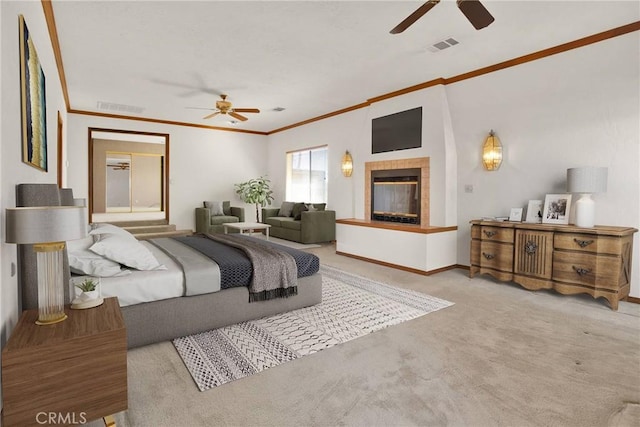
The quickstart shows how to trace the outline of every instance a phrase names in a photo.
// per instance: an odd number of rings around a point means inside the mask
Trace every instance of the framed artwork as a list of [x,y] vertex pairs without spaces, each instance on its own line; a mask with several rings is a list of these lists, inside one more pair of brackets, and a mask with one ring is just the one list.
[[527,207],[526,216],[525,222],[530,223],[542,223],[542,214],[544,205],[542,200],[529,200]]
[[523,209],[521,208],[511,208],[510,212],[509,221],[516,222],[520,222],[522,221],[522,217]]
[[542,223],[555,224],[568,224],[569,220],[569,214],[572,194],[548,194],[546,196],[543,210]]
[[35,47],[23,16],[19,15],[20,64],[21,88],[22,132],[22,158],[23,162],[43,171],[48,172],[46,110],[45,77],[37,55]]

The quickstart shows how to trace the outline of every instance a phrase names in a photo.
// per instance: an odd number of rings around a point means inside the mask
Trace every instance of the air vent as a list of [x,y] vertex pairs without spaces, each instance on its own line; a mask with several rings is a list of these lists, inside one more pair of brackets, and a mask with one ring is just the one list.
[[98,101],[97,104],[97,108],[101,110],[105,110],[123,112],[140,114],[144,111],[144,107],[139,107],[127,105],[108,102]]
[[459,42],[455,39],[450,37],[446,39],[435,43],[428,47],[429,52],[438,52],[459,44]]

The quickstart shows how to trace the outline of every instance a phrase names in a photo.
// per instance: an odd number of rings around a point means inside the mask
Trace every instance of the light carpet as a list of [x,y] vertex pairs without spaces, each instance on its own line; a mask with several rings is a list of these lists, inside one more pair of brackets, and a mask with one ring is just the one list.
[[322,265],[320,271],[323,277],[322,302],[317,305],[176,339],[173,343],[200,390],[203,391],[262,371],[281,364],[357,338],[378,330],[413,319],[452,305],[453,303],[411,290],[403,289]]

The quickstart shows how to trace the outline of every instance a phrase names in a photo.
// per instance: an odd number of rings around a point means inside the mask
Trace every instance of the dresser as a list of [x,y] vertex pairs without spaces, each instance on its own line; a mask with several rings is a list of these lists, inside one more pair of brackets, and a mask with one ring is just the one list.
[[488,274],[501,281],[512,281],[530,290],[552,289],[562,294],[587,293],[595,298],[602,297],[609,301],[612,309],[617,310],[619,301],[627,298],[630,289],[633,234],[638,230],[629,227],[599,226],[592,228],[581,228],[569,225],[540,224],[471,220],[470,278],[480,274]]
[[45,424],[68,425],[83,424],[94,419],[105,418],[105,424],[110,415],[127,409],[127,343],[125,326],[117,298],[106,298],[101,306],[84,310],[74,310],[64,307],[68,317],[64,322],[41,326],[35,324],[39,310],[28,310],[23,312],[2,353],[2,381],[3,413],[2,426],[41,425]]

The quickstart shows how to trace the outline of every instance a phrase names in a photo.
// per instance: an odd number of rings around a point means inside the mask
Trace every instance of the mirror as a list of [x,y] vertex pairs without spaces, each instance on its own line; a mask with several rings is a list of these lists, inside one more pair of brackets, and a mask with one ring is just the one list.
[[168,145],[169,139],[167,134],[144,133],[89,128],[89,222],[145,220],[164,219],[168,222]]

